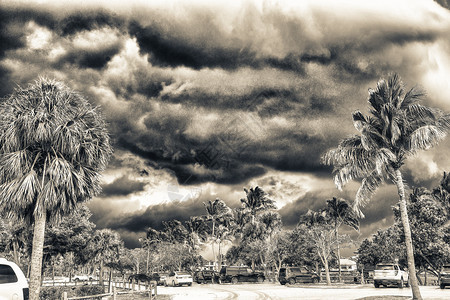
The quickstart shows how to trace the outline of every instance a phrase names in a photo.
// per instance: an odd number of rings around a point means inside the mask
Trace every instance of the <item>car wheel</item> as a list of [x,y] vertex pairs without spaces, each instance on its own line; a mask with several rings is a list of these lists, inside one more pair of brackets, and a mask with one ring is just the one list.
[[75,278],[74,281],[77,283],[80,281],[79,278]]
[[440,289],[445,289],[445,285],[444,284],[440,284]]
[[317,278],[313,278],[312,281],[312,283],[317,284],[319,281],[319,279]]
[[164,286],[167,287],[168,285],[166,281],[164,281]]
[[288,282],[290,285],[294,285],[296,283],[295,278],[290,278],[289,277]]
[[404,284],[403,278],[399,281],[398,286],[398,288],[403,288]]
[[232,285],[233,284],[237,284],[238,282],[238,278],[237,277],[233,277],[231,280]]
[[374,286],[375,288],[379,288],[380,286],[378,282],[374,282]]
[[218,281],[219,284],[222,284],[223,283],[221,278],[219,278]]
[[191,286],[192,286],[192,283],[189,283],[186,285]]
[[264,282],[264,278],[260,276],[258,277],[257,278],[257,282],[259,283],[263,283]]
[[279,283],[282,285],[285,285],[287,283],[283,281]]
[[175,286],[175,281],[172,281],[172,286],[175,287],[176,285]]

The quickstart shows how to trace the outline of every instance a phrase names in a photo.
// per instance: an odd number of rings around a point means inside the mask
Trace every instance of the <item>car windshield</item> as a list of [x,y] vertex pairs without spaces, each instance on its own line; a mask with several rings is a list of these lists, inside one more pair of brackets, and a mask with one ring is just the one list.
[[394,265],[377,265],[377,268],[375,269],[380,270],[395,270]]

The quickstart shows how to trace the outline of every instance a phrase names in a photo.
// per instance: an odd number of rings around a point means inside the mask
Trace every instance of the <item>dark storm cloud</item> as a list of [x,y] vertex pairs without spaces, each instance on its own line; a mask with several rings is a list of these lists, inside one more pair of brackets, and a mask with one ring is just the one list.
[[77,12],[64,17],[60,20],[58,26],[62,36],[73,35],[79,32],[84,31],[89,31],[105,27],[116,28],[121,28],[126,25],[126,21],[122,18],[115,14],[109,11],[95,10],[87,10],[89,11]]
[[145,183],[133,180],[129,178],[129,176],[125,175],[116,179],[112,182],[108,184],[102,185],[102,190],[101,197],[120,196],[126,196],[133,193],[143,191],[144,189]]
[[114,219],[114,222],[110,222],[107,226],[113,229],[123,229],[133,231],[142,231],[149,227],[161,230],[163,226],[162,222],[176,219],[183,222],[188,220],[192,216],[205,215],[205,209],[203,203],[198,201],[187,201],[185,202],[176,202],[165,204],[152,206],[143,211],[125,215]]
[[68,53],[63,57],[59,60],[58,64],[68,63],[77,65],[82,68],[102,69],[111,59],[115,55],[121,50],[122,45],[118,44],[115,44],[103,49],[81,50],[76,50]]
[[150,54],[149,59],[153,65],[168,67],[185,66],[195,69],[219,67],[225,69],[236,69],[245,66],[249,66],[255,68],[261,68],[265,66],[270,66],[284,70],[288,70],[303,73],[304,69],[302,63],[302,59],[294,54],[281,58],[272,57],[258,58],[257,53],[253,50],[246,48],[233,47],[232,42],[228,48],[222,47],[208,48],[201,44],[195,44],[167,34],[154,26],[142,26],[135,21],[130,23],[129,34],[136,37],[142,52]]

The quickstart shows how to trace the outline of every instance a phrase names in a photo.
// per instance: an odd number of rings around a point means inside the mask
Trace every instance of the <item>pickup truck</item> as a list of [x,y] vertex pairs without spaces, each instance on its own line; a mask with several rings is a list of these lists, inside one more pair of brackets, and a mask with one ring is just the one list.
[[375,269],[373,279],[375,288],[379,288],[382,285],[386,287],[389,285],[398,285],[396,286],[402,289],[404,285],[409,286],[409,280],[408,273],[401,268],[398,264],[392,263],[384,263],[382,264],[378,264]]

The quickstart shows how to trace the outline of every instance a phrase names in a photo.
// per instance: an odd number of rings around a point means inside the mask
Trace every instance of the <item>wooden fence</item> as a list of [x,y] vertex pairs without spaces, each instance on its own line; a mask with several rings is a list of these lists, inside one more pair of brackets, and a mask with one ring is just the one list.
[[[68,293],[63,291],[62,300],[76,300],[89,299],[103,297],[112,297],[113,300],[117,300],[116,299],[118,295],[130,294],[149,293],[149,299],[156,299],[157,293],[157,284],[157,281],[147,282],[143,284],[137,283],[138,284],[133,283],[123,282],[110,282],[109,289],[111,292],[101,294],[84,296],[72,297],[68,297]],[[118,289],[123,289],[123,291],[118,291]]]

